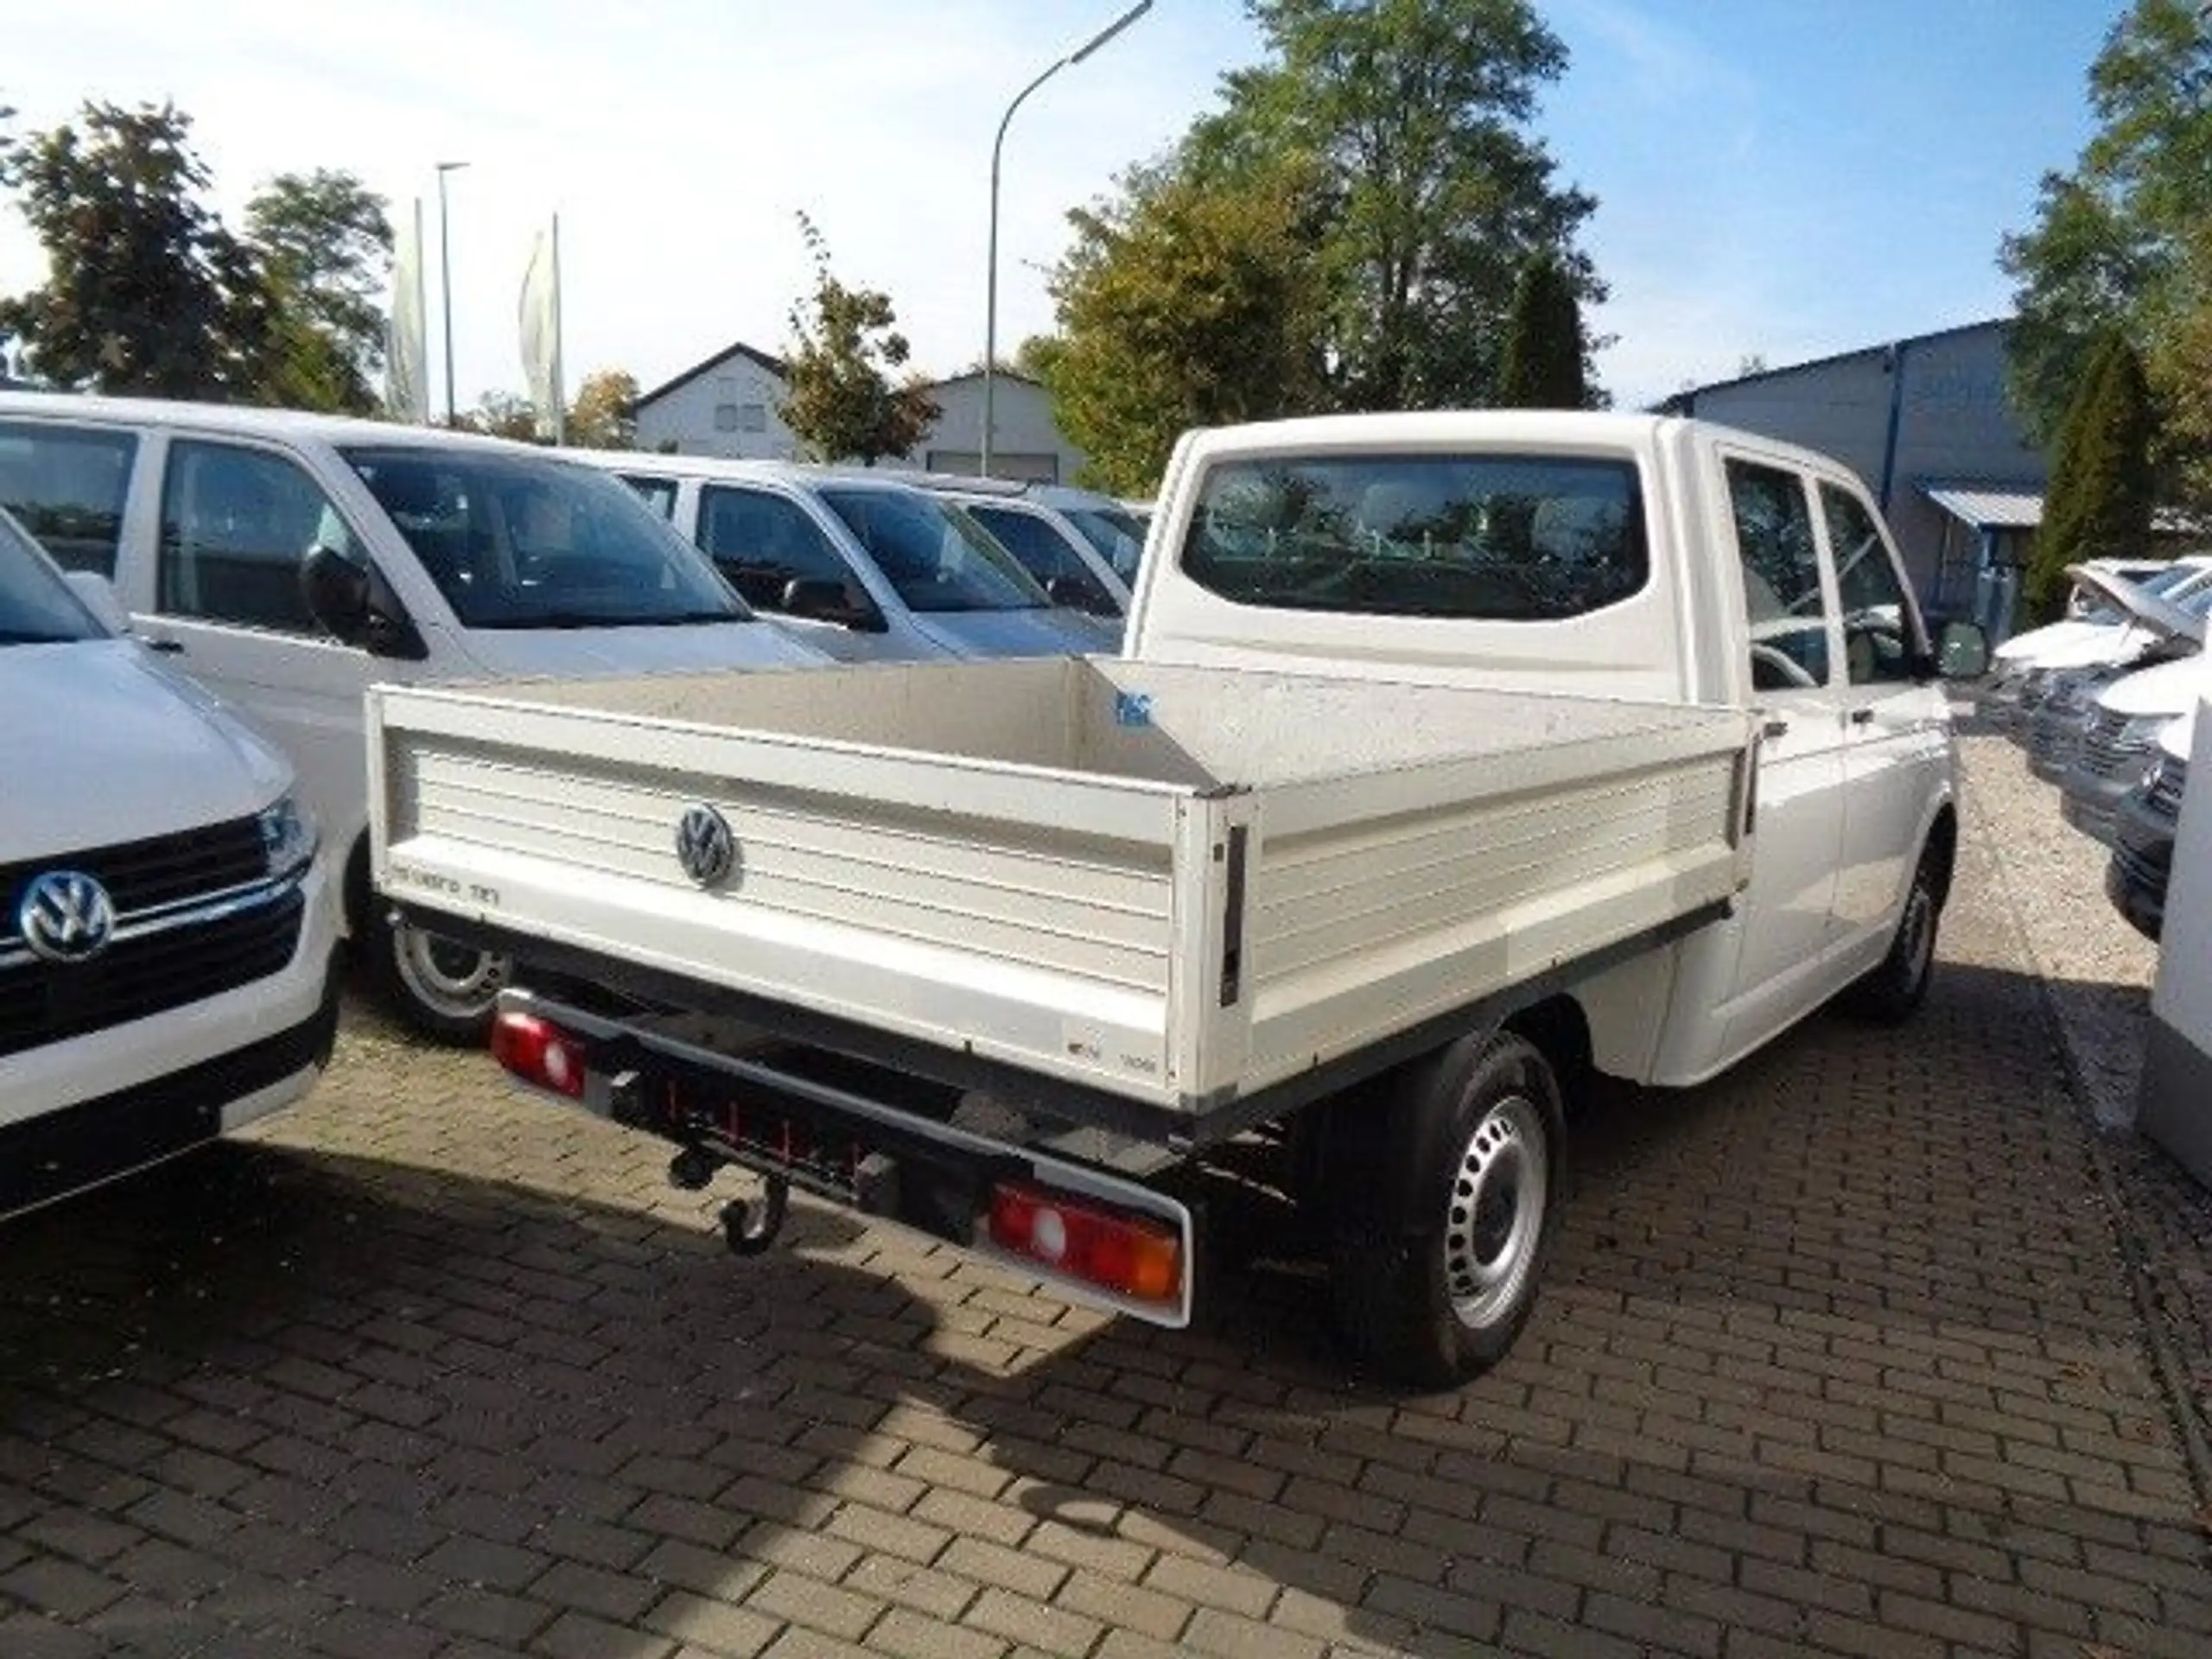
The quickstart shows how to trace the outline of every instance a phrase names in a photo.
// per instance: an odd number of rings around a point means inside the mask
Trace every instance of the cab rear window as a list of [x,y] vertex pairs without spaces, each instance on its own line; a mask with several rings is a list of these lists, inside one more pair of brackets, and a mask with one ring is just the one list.
[[1217,462],[1206,474],[1181,554],[1184,571],[1202,587],[1233,602],[1264,607],[1503,620],[1554,620],[1611,606],[1640,591],[1649,579],[1649,563],[1637,473],[1630,461],[1605,458],[1488,453],[1478,454],[1336,454]]

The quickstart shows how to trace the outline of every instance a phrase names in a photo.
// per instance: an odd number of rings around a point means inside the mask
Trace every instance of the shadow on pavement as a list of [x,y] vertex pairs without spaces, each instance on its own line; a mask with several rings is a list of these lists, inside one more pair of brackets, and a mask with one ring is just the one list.
[[[1330,1339],[1320,1281],[1297,1263],[1238,1270],[1205,1333],[1166,1333],[1076,1312],[944,1252],[800,1205],[780,1249],[736,1263],[704,1225],[406,1162],[228,1144],[0,1232],[0,1652],[111,1648],[435,1654],[461,1641],[660,1656],[664,1634],[755,1651],[785,1618],[857,1640],[883,1607],[972,1622],[992,1586],[1068,1618],[1066,1641],[1118,1618],[1169,1643],[1198,1640],[1183,1617],[1264,1621],[1289,1653],[1325,1639],[1444,1656],[1485,1641],[1542,1649],[1586,1628],[1694,1649],[1737,1624],[1802,1641],[1823,1600],[1876,1610],[1864,1579],[1822,1590],[1815,1547],[1888,1551],[1900,1538],[1936,1540],[1998,1579],[2101,1540],[2189,1577],[2202,1568],[2188,1488],[2166,1454],[2079,1126],[2056,1094],[2048,1031],[2016,975],[1948,965],[1923,1020],[1903,1038],[1823,1015],[1717,1084],[1681,1096],[1612,1090],[1580,1116],[1569,1221],[1543,1306],[1509,1362],[1458,1394],[1410,1401],[1344,1379]],[[2014,1456],[1969,1402],[2022,1412],[2031,1444],[2074,1409],[2143,1436],[2111,1491]],[[2117,1614],[2090,1610],[2082,1628],[2109,1638]]]

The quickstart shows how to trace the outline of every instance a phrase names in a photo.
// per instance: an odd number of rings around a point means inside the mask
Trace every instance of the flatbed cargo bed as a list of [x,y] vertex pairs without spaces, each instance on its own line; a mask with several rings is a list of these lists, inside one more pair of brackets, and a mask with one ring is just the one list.
[[749,1017],[803,1038],[861,1032],[922,1057],[1001,1068],[1080,1102],[1117,1103],[1194,1125],[1404,1043],[1411,1033],[1721,914],[1745,877],[1753,717],[1745,710],[1101,658],[1061,658],[373,690],[370,702],[374,880],[429,924],[724,993]]

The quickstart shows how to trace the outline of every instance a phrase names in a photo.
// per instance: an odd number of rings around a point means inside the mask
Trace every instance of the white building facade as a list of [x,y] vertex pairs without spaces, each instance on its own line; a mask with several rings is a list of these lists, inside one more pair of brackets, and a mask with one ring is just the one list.
[[[804,448],[778,413],[789,391],[783,361],[740,341],[641,396],[635,407],[638,449],[696,455],[784,461],[802,459]],[[1053,419],[1049,395],[1039,383],[1023,376],[1002,372],[994,376],[993,473],[1001,478],[1072,482],[1085,457],[1062,436]],[[925,389],[941,413],[911,453],[885,465],[950,473],[980,472],[984,382],[977,371],[926,385]]]
[[640,397],[636,405],[636,446],[639,450],[730,458],[788,461],[800,458],[802,445],[778,414],[787,391],[783,361],[740,342]]

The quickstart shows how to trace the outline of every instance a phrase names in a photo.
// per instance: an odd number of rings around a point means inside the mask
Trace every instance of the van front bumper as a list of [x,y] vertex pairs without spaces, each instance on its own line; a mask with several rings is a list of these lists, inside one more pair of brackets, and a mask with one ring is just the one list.
[[176,1155],[218,1137],[224,1129],[291,1103],[307,1093],[333,1052],[338,1020],[339,979],[334,958],[327,957],[320,1000],[304,1020],[244,1047],[126,1088],[0,1127],[0,1217],[33,1208]]

